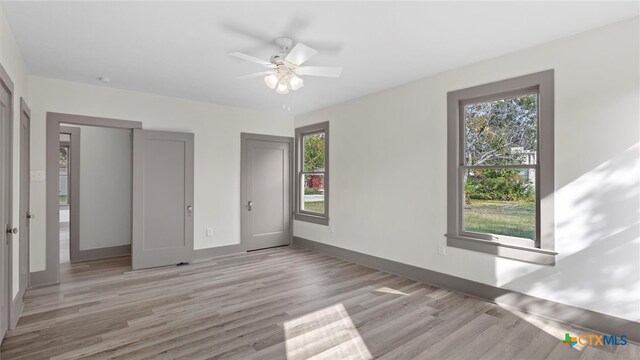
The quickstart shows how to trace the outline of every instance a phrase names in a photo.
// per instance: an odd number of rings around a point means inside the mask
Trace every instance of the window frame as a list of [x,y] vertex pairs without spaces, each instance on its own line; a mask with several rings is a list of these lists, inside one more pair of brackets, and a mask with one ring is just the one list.
[[[329,198],[330,190],[329,185],[330,181],[329,176],[329,121],[300,127],[295,129],[295,146],[296,180],[295,184],[296,193],[295,200],[296,202],[294,215],[294,219],[322,225],[329,225]],[[323,182],[324,192],[324,213],[313,212],[302,209],[302,190],[303,192],[302,176],[310,174],[324,174]],[[324,138],[325,156],[324,171],[315,171],[309,172],[304,170],[303,137],[310,135],[318,134],[324,132]]]
[[[448,246],[465,249],[538,264],[555,265],[554,207],[554,70],[545,71],[447,93],[448,147],[447,232],[446,237]],[[464,230],[464,169],[475,168],[502,168],[535,169],[536,189],[535,199],[536,203],[536,235],[535,240],[508,236],[474,232]],[[466,164],[465,157],[466,138],[465,133],[465,105],[498,100],[537,92],[538,117],[537,122],[537,148],[536,165],[492,165],[475,166]]]

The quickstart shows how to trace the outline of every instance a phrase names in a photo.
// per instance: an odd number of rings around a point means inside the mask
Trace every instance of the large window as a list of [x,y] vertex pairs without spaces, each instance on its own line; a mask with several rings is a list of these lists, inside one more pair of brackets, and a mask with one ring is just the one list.
[[553,70],[448,93],[449,142],[448,245],[536,263],[555,264],[553,237]]
[[295,219],[321,224],[328,225],[329,215],[329,185],[328,153],[329,145],[329,123],[325,122],[296,129],[296,171],[297,175],[296,182],[296,210]]

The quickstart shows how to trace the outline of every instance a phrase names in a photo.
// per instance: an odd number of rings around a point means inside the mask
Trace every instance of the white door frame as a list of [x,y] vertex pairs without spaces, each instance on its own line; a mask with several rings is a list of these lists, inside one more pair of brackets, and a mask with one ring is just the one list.
[[46,266],[45,270],[30,273],[30,286],[35,287],[59,283],[59,249],[60,245],[59,230],[59,165],[60,123],[79,125],[126,129],[142,129],[142,122],[77,115],[47,112],[46,117],[46,233]]

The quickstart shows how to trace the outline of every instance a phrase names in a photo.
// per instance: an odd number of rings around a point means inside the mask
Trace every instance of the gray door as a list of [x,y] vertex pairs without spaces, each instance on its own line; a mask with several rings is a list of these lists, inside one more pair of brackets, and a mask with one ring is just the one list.
[[252,250],[290,244],[291,236],[291,208],[292,148],[292,138],[250,134],[242,134],[242,243],[247,250]]
[[194,140],[193,134],[185,133],[154,131],[135,129],[133,139],[133,221],[132,266],[134,270],[175,264],[192,261],[194,256],[193,239],[193,218],[194,214],[193,201],[193,192],[194,170],[193,166]]
[[29,241],[30,237],[29,224],[31,219],[30,208],[30,111],[22,99],[21,107],[20,122],[20,202],[19,207],[20,211],[19,226],[19,257],[20,261],[19,278],[19,290],[21,295],[25,291],[28,285],[29,267]]
[[11,119],[11,97],[8,91],[0,84],[0,178],[0,221],[2,234],[0,248],[0,341],[8,329],[9,319],[8,313],[9,309],[10,280],[9,275],[9,258],[8,243],[12,240],[8,229],[12,229],[11,200]]

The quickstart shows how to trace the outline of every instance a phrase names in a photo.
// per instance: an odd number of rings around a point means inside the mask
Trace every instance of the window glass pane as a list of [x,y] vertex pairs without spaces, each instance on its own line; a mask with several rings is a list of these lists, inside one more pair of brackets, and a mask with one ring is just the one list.
[[324,194],[324,174],[305,174],[302,175],[303,191],[301,208],[305,211],[314,212],[324,214],[325,195]]
[[464,105],[465,141],[465,165],[507,165],[536,164],[537,136],[537,93],[480,103]]
[[303,171],[306,172],[317,172],[315,171],[323,172],[325,167],[325,133],[318,133],[309,135],[303,136],[302,140],[303,144]]
[[464,175],[464,189],[465,201],[463,213],[463,227],[465,231],[517,237],[535,240],[536,221],[535,184],[535,169],[467,169]]
[[68,175],[69,152],[67,147],[60,147],[59,160],[59,205],[68,205],[68,180],[69,182]]
[[67,173],[68,163],[68,148],[66,147],[60,147],[60,153],[59,164],[60,172],[63,173]]

